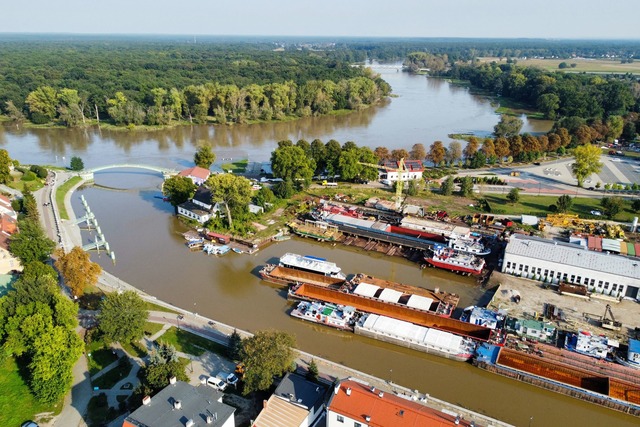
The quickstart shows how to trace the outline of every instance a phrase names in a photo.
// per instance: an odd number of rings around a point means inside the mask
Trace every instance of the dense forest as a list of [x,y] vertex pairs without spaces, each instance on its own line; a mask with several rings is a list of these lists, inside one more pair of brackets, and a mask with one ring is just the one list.
[[88,116],[94,116],[97,108],[101,119],[109,118],[117,125],[163,125],[180,118],[203,123],[210,118],[217,123],[280,119],[290,116],[303,116],[328,113],[335,110],[359,108],[374,103],[391,92],[387,83],[369,71],[331,57],[330,52],[280,49],[272,43],[235,44],[227,43],[180,44],[167,42],[145,41],[132,42],[117,40],[106,41],[87,40],[54,42],[37,40],[0,42],[0,109],[14,119],[21,119],[23,115],[35,123],[57,122],[69,126],[77,125]]

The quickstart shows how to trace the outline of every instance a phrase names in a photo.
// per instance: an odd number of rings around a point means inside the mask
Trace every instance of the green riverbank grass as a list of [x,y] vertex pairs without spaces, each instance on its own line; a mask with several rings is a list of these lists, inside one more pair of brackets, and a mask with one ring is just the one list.
[[201,356],[205,350],[215,353],[221,354],[225,354],[226,351],[226,347],[222,345],[196,335],[181,329],[179,331],[176,327],[172,327],[166,331],[159,340],[168,344],[171,344],[175,347],[177,351],[197,356]]
[[56,195],[56,202],[60,216],[61,220],[68,220],[69,217],[64,201],[66,195],[70,190],[73,187],[82,180],[79,176],[74,176],[57,188]]

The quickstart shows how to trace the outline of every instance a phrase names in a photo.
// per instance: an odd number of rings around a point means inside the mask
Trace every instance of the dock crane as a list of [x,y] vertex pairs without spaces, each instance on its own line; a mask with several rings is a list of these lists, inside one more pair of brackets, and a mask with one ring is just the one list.
[[382,165],[363,162],[358,162],[359,164],[379,169],[383,168],[387,171],[398,172],[398,179],[396,183],[396,191],[395,202],[396,210],[399,210],[402,202],[403,179],[403,173],[407,171],[405,163],[402,157],[397,163],[399,168],[393,168]]
[[616,321],[609,304],[606,304],[605,312],[602,318],[601,325],[604,328],[612,330],[619,331],[622,326],[622,322]]

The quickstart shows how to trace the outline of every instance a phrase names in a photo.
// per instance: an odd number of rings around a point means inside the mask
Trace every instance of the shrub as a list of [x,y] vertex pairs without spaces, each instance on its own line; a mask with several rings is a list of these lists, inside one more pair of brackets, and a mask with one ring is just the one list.
[[36,180],[37,177],[36,174],[31,171],[27,170],[24,174],[22,178],[22,181],[32,181]]

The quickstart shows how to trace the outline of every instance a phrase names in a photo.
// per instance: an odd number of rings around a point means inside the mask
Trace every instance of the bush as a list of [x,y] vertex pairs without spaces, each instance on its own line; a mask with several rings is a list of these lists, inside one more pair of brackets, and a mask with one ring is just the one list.
[[48,173],[47,169],[43,167],[37,165],[33,165],[30,167],[30,171],[34,172],[38,177],[39,178],[43,179],[47,177]]
[[22,181],[26,181],[28,182],[36,180],[37,177],[36,174],[29,170],[27,170],[24,174],[22,178]]

